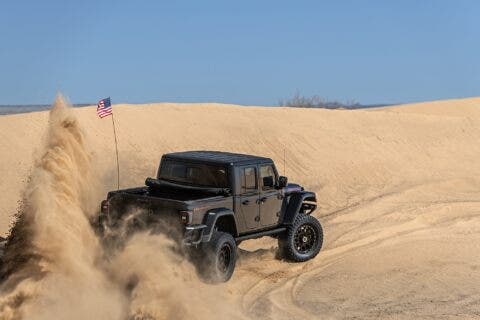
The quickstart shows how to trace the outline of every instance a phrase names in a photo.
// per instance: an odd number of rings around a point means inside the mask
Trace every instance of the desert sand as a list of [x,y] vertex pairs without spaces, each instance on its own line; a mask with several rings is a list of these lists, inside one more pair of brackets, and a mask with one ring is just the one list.
[[[157,319],[209,318],[294,319],[416,319],[480,319],[480,97],[430,102],[366,110],[335,110],[280,108],[210,104],[175,104],[113,105],[117,129],[122,187],[142,185],[146,177],[155,175],[162,153],[193,149],[217,150],[256,154],[274,158],[281,174],[317,193],[318,209],[314,214],[322,223],[325,233],[324,248],[314,260],[299,265],[275,259],[276,242],[269,238],[242,243],[237,268],[230,282],[212,288],[198,283],[190,266],[166,256],[159,248],[166,239],[156,242],[144,234],[118,258],[107,267],[116,271],[114,284],[125,283],[129,267],[139,271],[141,282],[133,298],[117,294],[113,285],[83,287],[82,299],[64,300],[88,306],[77,317],[122,319],[137,311]],[[41,175],[29,179],[43,153],[49,130],[49,112],[0,116],[0,233],[6,236],[26,188],[31,196],[42,192]],[[90,190],[100,200],[108,190],[116,188],[116,170],[111,118],[98,119],[93,106],[70,110],[84,136],[84,142],[98,184]],[[53,286],[46,281],[40,288],[28,289],[26,284],[14,290],[23,290],[42,301],[43,310],[53,303],[52,312],[31,316],[38,306],[30,305],[17,313],[14,309],[20,307],[7,301],[13,299],[11,288],[0,293],[0,316],[6,319],[27,318],[44,319],[53,314],[63,314],[55,298],[69,296],[72,286]],[[115,301],[105,305],[100,298],[84,299],[91,292],[115,297]],[[83,272],[83,276],[99,283],[112,280],[94,273]],[[192,274],[180,277],[171,271],[177,267]],[[42,292],[58,291],[43,301]],[[82,170],[82,164],[67,165],[77,171]],[[174,295],[164,293],[175,286]],[[163,287],[154,281],[162,281],[169,284]],[[190,305],[191,295],[198,295]],[[282,163],[286,152],[286,169]],[[79,205],[80,210],[93,210]],[[103,309],[103,313],[87,313]]]

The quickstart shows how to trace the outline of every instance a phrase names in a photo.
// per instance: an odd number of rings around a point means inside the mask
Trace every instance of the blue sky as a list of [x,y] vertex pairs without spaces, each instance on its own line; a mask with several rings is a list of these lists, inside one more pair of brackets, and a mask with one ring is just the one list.
[[58,91],[64,92],[74,103],[92,102],[109,95],[114,103],[125,102],[138,103],[164,101],[202,102],[206,101],[274,105],[282,98],[291,97],[297,90],[304,95],[317,95],[342,101],[353,100],[363,103],[393,103],[473,96],[480,96],[480,1],[427,1],[201,1],[66,1],[62,0],[26,1],[19,0],[0,2],[0,104],[23,104],[50,103]]

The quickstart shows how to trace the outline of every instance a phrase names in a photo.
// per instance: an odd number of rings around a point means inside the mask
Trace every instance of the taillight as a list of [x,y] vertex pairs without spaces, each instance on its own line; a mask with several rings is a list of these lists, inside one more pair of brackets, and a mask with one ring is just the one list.
[[103,200],[101,203],[101,212],[106,214],[107,212],[108,214],[109,203],[108,205],[108,200]]
[[182,223],[186,225],[191,223],[192,221],[192,212],[190,211],[180,211],[180,214]]

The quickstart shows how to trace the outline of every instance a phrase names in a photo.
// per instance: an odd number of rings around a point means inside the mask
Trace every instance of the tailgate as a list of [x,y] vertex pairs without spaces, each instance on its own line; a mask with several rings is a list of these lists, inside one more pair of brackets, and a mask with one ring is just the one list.
[[180,237],[183,232],[183,225],[181,218],[180,211],[185,210],[187,206],[185,202],[177,200],[168,199],[155,197],[140,193],[117,192],[108,199],[108,212],[103,212],[104,222],[111,229],[119,229],[129,231],[146,229],[163,232],[170,234],[175,231]]

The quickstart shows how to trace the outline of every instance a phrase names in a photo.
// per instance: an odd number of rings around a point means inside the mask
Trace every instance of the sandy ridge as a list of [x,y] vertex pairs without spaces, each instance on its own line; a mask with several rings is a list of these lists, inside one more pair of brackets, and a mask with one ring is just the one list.
[[[117,124],[123,187],[142,184],[145,177],[154,175],[161,154],[172,151],[194,149],[225,150],[269,156],[275,160],[283,173],[283,152],[287,150],[287,174],[291,181],[298,182],[318,193],[319,207],[316,213],[325,228],[325,246],[318,258],[305,264],[289,264],[275,258],[275,240],[268,239],[243,243],[238,268],[232,280],[225,287],[245,316],[270,319],[411,318],[480,318],[480,297],[476,284],[480,282],[480,186],[480,97],[365,110],[339,110],[245,107],[215,104],[181,104],[115,105],[114,110]],[[46,128],[47,112],[0,116],[0,193],[2,197],[0,209],[0,230],[5,234],[26,183],[35,150],[39,148]],[[97,119],[93,106],[74,110],[86,133],[86,139],[91,148],[97,174],[103,182],[102,193],[115,187],[114,156],[110,121]]]

